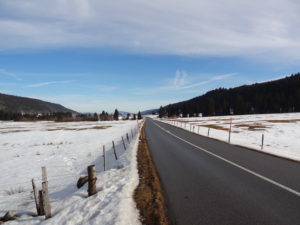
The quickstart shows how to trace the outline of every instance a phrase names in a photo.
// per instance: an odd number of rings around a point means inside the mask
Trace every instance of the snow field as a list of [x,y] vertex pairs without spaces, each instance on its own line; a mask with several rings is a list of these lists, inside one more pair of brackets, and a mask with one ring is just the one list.
[[[137,121],[109,121],[107,122],[74,122],[69,123],[37,122],[30,123],[0,122],[0,168],[1,172],[0,181],[0,217],[9,210],[14,210],[15,213],[22,215],[20,219],[6,223],[9,224],[52,224],[109,224],[132,225],[139,224],[139,214],[132,197],[139,180],[137,169],[136,154],[138,142]],[[39,190],[41,186],[41,166],[47,166],[49,189],[53,218],[45,221],[43,217],[33,217],[26,215],[36,212],[32,192],[31,181],[33,177]],[[87,199],[87,184],[78,190],[76,186],[78,178],[82,175],[87,175],[87,165],[96,164],[97,180],[97,194]],[[106,149],[106,162],[107,170],[103,172],[103,145]],[[111,144],[114,139],[117,154],[119,159],[115,160]],[[125,152],[122,141],[122,135],[127,149]],[[126,132],[129,136],[130,144],[126,138]],[[13,194],[7,194],[9,190]]]
[[[283,114],[261,114],[251,115],[229,116],[201,117],[183,118],[165,119],[161,119],[161,121],[174,125],[193,132],[198,133],[198,127],[199,129],[199,135],[208,136],[208,128],[209,130],[209,137],[226,142],[228,142],[230,120],[232,119],[231,145],[232,144],[243,146],[265,152],[271,154],[297,161],[300,161],[300,113],[287,113]],[[263,149],[261,149],[262,141],[262,135],[264,135],[264,144]]]

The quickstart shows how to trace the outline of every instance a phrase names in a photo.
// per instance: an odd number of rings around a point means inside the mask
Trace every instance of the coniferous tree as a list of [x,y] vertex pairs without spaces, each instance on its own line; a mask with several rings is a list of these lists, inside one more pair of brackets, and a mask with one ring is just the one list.
[[138,120],[141,120],[142,118],[142,116],[139,110],[138,115]]
[[98,114],[95,112],[93,116],[93,120],[96,121],[98,121]]
[[161,105],[158,113],[159,113],[159,118],[162,118],[164,115],[164,110],[162,106]]
[[103,110],[100,115],[100,120],[103,121],[107,120],[105,111]]
[[116,108],[113,116],[114,120],[119,120],[119,112]]

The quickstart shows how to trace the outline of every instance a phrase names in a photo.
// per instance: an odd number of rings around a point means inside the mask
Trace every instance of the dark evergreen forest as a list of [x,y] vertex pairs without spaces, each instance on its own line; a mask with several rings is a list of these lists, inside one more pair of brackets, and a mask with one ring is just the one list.
[[186,101],[168,105],[160,108],[160,116],[173,116],[183,114],[183,116],[192,115],[200,113],[204,116],[225,115],[236,114],[234,115],[249,114],[277,113],[292,112],[300,112],[300,73],[278,80],[261,83],[252,84],[229,89],[221,88],[210,91],[203,95]]

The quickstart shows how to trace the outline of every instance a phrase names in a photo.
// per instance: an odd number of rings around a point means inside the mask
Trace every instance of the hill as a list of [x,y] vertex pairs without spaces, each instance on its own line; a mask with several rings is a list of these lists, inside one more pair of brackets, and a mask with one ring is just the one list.
[[177,103],[171,104],[160,109],[161,114],[166,114],[170,116],[182,114],[186,116],[187,114],[192,115],[195,113],[201,113],[205,116],[224,115],[235,114],[268,113],[299,112],[300,112],[300,73],[281,79],[262,83],[257,83],[250,85],[245,85],[229,89],[221,88],[210,91],[203,95],[189,100]]
[[141,114],[143,115],[147,115],[155,113],[159,112],[158,111],[158,109],[149,109],[151,110],[142,111]]
[[76,112],[63,106],[59,104],[52,103],[36,99],[29,98],[3,94],[0,94],[0,111],[11,112],[15,113],[36,114],[38,113],[47,114],[59,112],[70,113],[76,113]]

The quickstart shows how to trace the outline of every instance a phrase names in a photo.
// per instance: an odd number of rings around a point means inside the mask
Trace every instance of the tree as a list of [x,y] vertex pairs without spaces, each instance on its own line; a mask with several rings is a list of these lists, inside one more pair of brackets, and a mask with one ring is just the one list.
[[96,121],[98,121],[98,114],[95,112],[93,116],[93,120]]
[[133,114],[133,120],[136,120],[136,114]]
[[126,116],[126,120],[129,120],[130,116],[130,114],[129,112]]
[[141,120],[142,118],[142,116],[139,110],[138,115],[138,120]]
[[160,106],[159,113],[159,118],[162,118],[164,116],[165,112],[162,106]]
[[100,115],[100,120],[103,121],[107,120],[106,114],[104,110],[103,110],[101,114]]
[[113,116],[114,120],[119,120],[119,113],[117,109],[116,108]]

